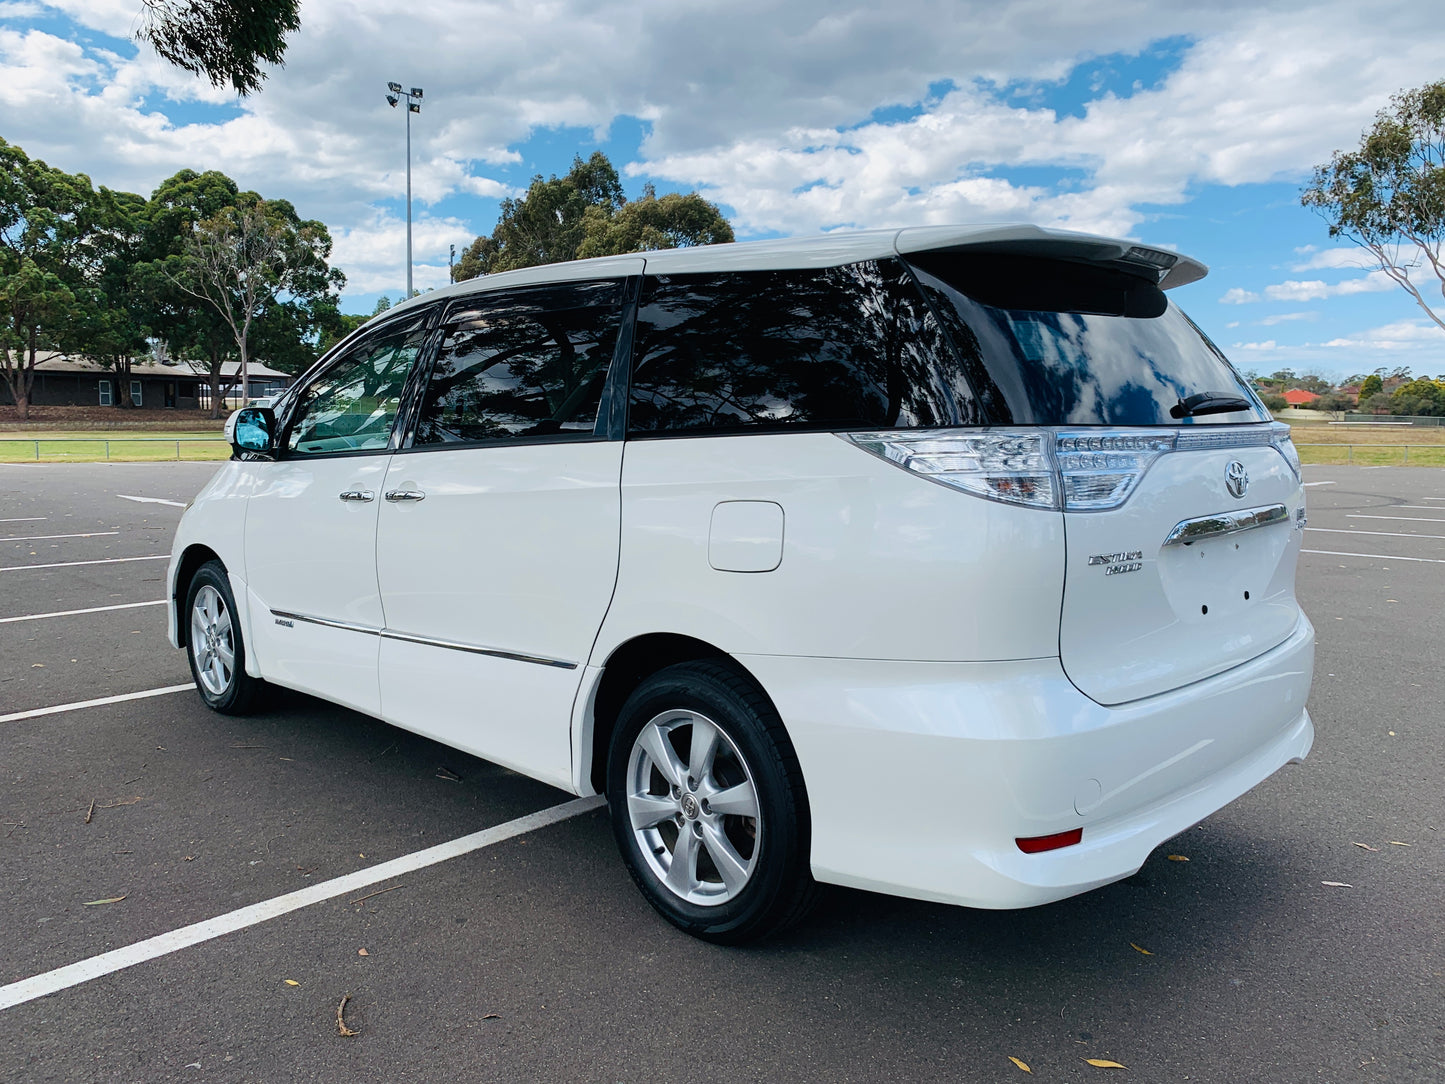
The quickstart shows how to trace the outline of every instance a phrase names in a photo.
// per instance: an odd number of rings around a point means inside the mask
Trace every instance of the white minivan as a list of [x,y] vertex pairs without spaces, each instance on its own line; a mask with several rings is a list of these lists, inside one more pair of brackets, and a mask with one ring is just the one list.
[[1298,455],[1249,386],[1164,291],[1204,276],[1201,263],[1125,241],[1018,225],[898,229],[643,253],[520,270],[457,284],[395,307],[330,352],[273,407],[238,412],[234,455],[182,516],[169,569],[172,644],[187,649],[201,698],[218,712],[244,712],[268,681],[342,704],[580,795],[606,794],[621,856],[649,902],[678,927],[713,941],[741,943],[797,920],[824,882],[989,909],[1040,905],[1130,876],[1156,847],[1309,752],[1313,631],[1293,592],[1306,509]]

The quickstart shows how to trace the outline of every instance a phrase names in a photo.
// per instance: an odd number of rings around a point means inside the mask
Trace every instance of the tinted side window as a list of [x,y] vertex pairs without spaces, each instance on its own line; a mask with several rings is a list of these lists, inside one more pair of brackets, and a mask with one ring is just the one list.
[[739,432],[784,428],[817,429],[974,424],[979,417],[968,379],[955,363],[931,313],[899,262],[882,260],[835,268],[648,277],[638,314],[628,424],[630,432],[700,431]]
[[292,455],[334,454],[340,452],[385,450],[388,446],[409,372],[426,338],[423,316],[387,329],[362,341],[342,355],[301,391],[291,415],[286,447]]
[[492,295],[448,316],[441,348],[429,378],[414,444],[418,445],[592,435],[602,390],[621,324],[622,281],[555,285]]

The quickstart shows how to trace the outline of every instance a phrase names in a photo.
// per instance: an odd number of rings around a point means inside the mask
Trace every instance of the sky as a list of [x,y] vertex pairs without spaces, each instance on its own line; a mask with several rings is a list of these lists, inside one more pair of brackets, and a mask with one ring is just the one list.
[[422,112],[411,117],[415,284],[419,290],[446,284],[448,255],[494,227],[501,199],[524,192],[532,176],[566,173],[574,155],[604,150],[621,171],[627,193],[697,190],[724,208],[740,240],[899,225],[1018,221],[1118,236],[1188,253],[1211,266],[1209,277],[1172,295],[1240,368],[1267,375],[1283,367],[1337,379],[1383,366],[1445,376],[1445,334],[1356,247],[1329,238],[1326,222],[1298,202],[1313,167],[1352,147],[1393,93],[1445,77],[1445,15],[1419,0],[1195,0],[1187,5],[1145,0],[788,0],[434,0],[413,6],[378,0],[301,0],[302,25],[260,92],[244,99],[170,66],[135,41],[143,0],[0,0],[0,138],[98,185],[148,194],[179,169],[219,169],[267,198],[284,198],[331,229],[334,261],[347,275],[343,310],[369,313],[382,294],[399,299],[405,288],[405,112],[386,105],[387,81],[424,89]]

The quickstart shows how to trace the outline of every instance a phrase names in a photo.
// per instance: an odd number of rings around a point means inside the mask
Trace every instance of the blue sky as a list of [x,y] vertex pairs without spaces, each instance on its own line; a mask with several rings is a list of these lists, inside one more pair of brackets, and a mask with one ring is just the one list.
[[1176,297],[1240,367],[1267,373],[1283,366],[1333,377],[1406,363],[1418,373],[1445,373],[1445,336],[1400,288],[1383,282],[1297,201],[1311,167],[1352,143],[1393,92],[1445,76],[1445,23],[1418,5],[1388,1],[1362,13],[1354,3],[1206,0],[1184,11],[1139,0],[1083,0],[1066,8],[1046,1],[897,0],[885,6],[837,1],[563,0],[547,5],[439,0],[405,14],[379,0],[302,0],[302,28],[261,92],[244,101],[170,68],[132,40],[141,0],[0,0],[0,138],[108,186],[147,193],[178,168],[221,169],[264,195],[285,197],[332,228],[348,311],[370,311],[379,295],[400,296],[405,276],[403,115],[383,101],[388,79],[426,88],[422,114],[412,117],[416,280],[421,288],[445,282],[448,245],[464,246],[494,224],[500,199],[600,148],[622,169],[627,192],[699,190],[725,208],[741,239],[885,225],[1018,220],[1123,236],[1187,252],[1211,265],[1211,276]]

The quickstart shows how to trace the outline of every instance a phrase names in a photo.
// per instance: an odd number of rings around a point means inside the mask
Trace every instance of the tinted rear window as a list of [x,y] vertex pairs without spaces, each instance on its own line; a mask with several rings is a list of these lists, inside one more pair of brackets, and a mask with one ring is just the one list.
[[[991,416],[997,424],[1138,426],[1256,422],[1269,420],[1268,413],[1217,348],[1150,282],[1122,272],[1051,260],[986,254],[925,254],[910,259],[925,293],[935,307]],[[1205,392],[1244,398],[1252,405],[1248,410],[1205,415],[1180,421],[1170,417],[1170,409],[1189,396]]]
[[834,268],[647,277],[637,319],[628,427],[635,435],[674,432],[754,432],[763,430],[970,425],[982,421],[978,403],[934,317],[899,261],[879,261]]

